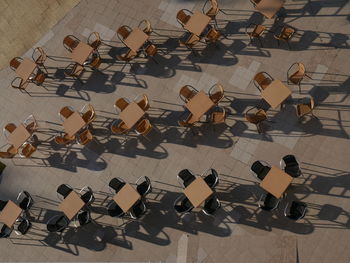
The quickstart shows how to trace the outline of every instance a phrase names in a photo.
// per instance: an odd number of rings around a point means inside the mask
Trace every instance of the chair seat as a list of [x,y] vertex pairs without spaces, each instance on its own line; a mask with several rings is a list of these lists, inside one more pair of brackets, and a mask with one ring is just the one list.
[[260,25],[256,25],[253,31],[254,32],[252,32],[249,34],[253,37],[260,37],[264,32],[266,28],[265,26],[258,24]]
[[212,115],[212,119],[213,123],[217,124],[224,123],[225,123],[225,113],[221,112],[214,112]]
[[298,84],[300,83],[304,76],[304,73],[303,73],[299,71],[296,72],[289,77],[289,79],[292,83],[297,85]]
[[302,104],[298,104],[300,105],[297,105],[297,114],[300,116],[302,116],[311,112],[312,110],[309,105]]
[[289,27],[285,27],[287,28],[284,28],[280,35],[280,38],[286,40],[287,40],[295,33],[295,29]]

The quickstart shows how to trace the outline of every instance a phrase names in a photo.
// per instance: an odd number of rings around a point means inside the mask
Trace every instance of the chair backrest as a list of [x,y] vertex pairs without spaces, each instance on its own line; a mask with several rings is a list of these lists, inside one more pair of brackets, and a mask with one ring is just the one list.
[[80,226],[83,226],[91,222],[91,216],[89,211],[80,211],[77,216],[78,221]]
[[33,204],[34,202],[34,201],[30,194],[26,191],[21,191],[23,192],[20,192],[17,198],[17,199],[19,203],[19,207],[23,210],[29,210]]
[[181,214],[182,213],[190,212],[193,208],[193,206],[187,197],[183,195],[181,195],[175,200],[174,205],[174,207],[175,211]]
[[78,141],[78,143],[82,145],[86,145],[88,143],[92,141],[93,137],[93,136],[90,130],[88,129],[86,129],[86,130],[79,134]]
[[111,200],[107,206],[107,211],[109,215],[109,216],[114,217],[123,217],[125,214],[121,208],[116,204],[114,200]]
[[254,79],[254,84],[259,86],[261,89],[265,89],[272,81],[272,77],[268,74],[265,72],[260,72],[255,75],[253,81]]
[[92,189],[88,186],[86,186],[82,188],[79,193],[81,194],[81,198],[84,202],[84,203],[89,205],[90,204],[95,200],[95,199]]
[[206,36],[207,39],[212,42],[216,42],[221,36],[221,33],[215,29],[213,28],[211,28],[208,32]]
[[125,184],[126,183],[122,181],[117,178],[112,178],[110,182],[109,183],[109,187],[110,187],[115,190],[116,194]]
[[146,94],[143,94],[138,96],[133,100],[137,103],[139,107],[145,111],[147,111],[148,110],[150,105],[149,104],[149,100]]
[[21,149],[20,154],[21,157],[30,158],[35,151],[36,151],[36,147],[34,146],[30,143],[26,142],[27,143],[24,143]]
[[129,129],[129,127],[127,127],[125,123],[119,119],[117,119],[113,121],[110,128],[113,133],[120,134],[127,133]]
[[214,196],[208,200],[206,200],[202,211],[206,214],[209,215],[211,215],[215,213],[221,206],[221,204],[219,200],[216,196]]
[[185,102],[186,102],[191,99],[195,94],[196,96],[197,91],[191,86],[190,85],[186,85],[182,87],[179,92],[180,98]]
[[16,58],[11,59],[10,63],[10,67],[12,70],[16,70],[19,66],[23,60],[23,59],[19,57],[14,57]]
[[185,169],[181,170],[178,174],[178,179],[179,177],[182,181],[183,186],[186,187],[196,179],[195,175],[193,175],[193,173],[188,169]]
[[24,235],[28,232],[32,225],[30,221],[27,219],[23,219],[17,227],[18,232],[22,235]]
[[5,224],[4,224],[1,229],[0,234],[0,238],[6,238],[10,236],[12,232],[12,228],[7,227]]
[[56,136],[54,140],[56,144],[62,145],[67,144],[74,141],[75,140],[75,136],[70,137],[66,132],[63,136]]
[[265,197],[262,205],[259,203],[260,208],[264,210],[269,211],[275,210],[278,206],[279,202],[280,202],[278,198],[274,197],[272,194],[268,193],[267,194],[263,194],[262,198]]
[[[90,124],[96,117],[96,115],[94,107],[90,104],[85,104],[83,108],[81,112],[82,112],[82,117],[87,124]],[[85,111],[84,113],[84,111],[86,107],[89,109]]]
[[204,180],[208,185],[210,188],[214,188],[219,182],[219,177],[217,171],[215,169],[211,168],[210,170],[210,174],[207,175],[204,179]]
[[153,44],[151,44],[147,46],[145,50],[146,54],[149,56],[154,56],[156,55],[158,50],[156,46]]
[[76,48],[80,41],[79,39],[72,35],[69,35],[65,37],[63,41],[63,45],[67,50],[71,51],[75,48]]
[[44,50],[40,47],[36,47],[33,52],[32,54],[32,58],[35,62],[35,63],[39,65],[43,65],[47,57],[47,56]]
[[[139,194],[144,197],[145,196],[149,193],[150,193],[152,189],[151,184],[151,183],[150,179],[146,176],[141,176],[136,182],[137,186],[136,188]],[[140,180],[143,180],[143,182],[139,183]]]
[[73,190],[69,185],[65,184],[61,184],[57,189],[57,193],[61,195],[62,196],[64,197],[62,198],[66,198]]
[[9,123],[5,125],[4,130],[8,132],[8,133],[12,133],[17,127],[14,123]]
[[210,8],[209,10],[205,12],[204,10],[204,8],[206,4],[209,1],[207,0],[204,5],[203,8],[203,12],[204,14],[204,11],[206,15],[212,17],[210,18],[215,18],[215,17],[219,11],[218,4],[217,0],[210,0]]
[[292,166],[299,165],[297,160],[295,156],[293,155],[287,155],[282,158],[286,166]]
[[135,204],[134,204],[131,210],[130,215],[132,218],[137,219],[141,218],[146,212],[147,211],[147,207],[146,206],[142,199],[141,199]]
[[214,85],[209,89],[209,96],[212,101],[216,104],[217,104],[223,99],[224,95],[224,89],[222,85],[218,83]]
[[265,165],[260,161],[256,161],[252,164],[251,169],[251,171],[253,171],[257,177],[258,179],[263,180],[267,174],[270,170],[271,168],[269,166]]
[[71,116],[74,112],[71,107],[67,106],[64,107],[60,110],[59,115],[66,119],[67,118]]
[[146,19],[145,19],[141,21],[138,26],[143,32],[147,34],[151,34],[153,31],[150,21]]
[[124,98],[121,98],[117,99],[114,106],[121,111],[123,111],[129,104],[129,102]]
[[131,32],[130,28],[128,26],[124,25],[120,27],[119,27],[117,31],[118,37],[119,37],[123,40],[127,38]]
[[146,135],[151,131],[152,127],[152,125],[148,119],[144,119],[137,125],[136,130],[136,132],[140,133],[138,134]]
[[97,32],[93,32],[89,35],[87,43],[95,50],[97,50],[102,43],[100,36],[101,35]]
[[245,117],[248,122],[255,124],[257,124],[267,119],[267,115],[265,111],[263,109],[259,109],[255,107],[251,107],[253,108],[248,109],[246,113],[245,112]]
[[55,216],[51,218],[47,224],[47,230],[50,232],[61,232],[68,226],[69,222],[65,215],[61,215],[63,216]]
[[187,23],[190,18],[190,17],[191,16],[186,14],[184,9],[180,9],[182,10],[179,10],[176,16],[178,22],[183,26]]
[[[293,201],[291,204],[289,211],[289,213],[288,215],[286,210],[285,212],[285,215],[289,218],[293,220],[298,220],[302,219],[305,215],[306,214],[307,206],[305,203],[297,201]],[[286,209],[287,209],[288,205],[287,203]]]

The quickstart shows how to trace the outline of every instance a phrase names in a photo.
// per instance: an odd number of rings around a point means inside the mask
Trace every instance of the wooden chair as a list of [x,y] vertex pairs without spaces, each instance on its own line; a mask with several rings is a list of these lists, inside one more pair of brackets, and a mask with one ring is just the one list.
[[258,72],[254,77],[253,82],[256,88],[260,91],[265,89],[273,80],[273,78],[266,72]]
[[116,134],[124,134],[128,133],[129,129],[129,127],[127,127],[127,126],[123,121],[119,120],[115,120],[111,125],[111,131]]
[[[216,28],[218,28],[216,17],[220,10],[218,7],[218,3],[217,0],[206,0],[202,8],[202,12],[211,18],[215,23]],[[208,9],[207,10],[206,6],[209,1],[210,1],[210,8]]]
[[218,83],[218,84],[213,85],[209,90],[209,96],[212,101],[216,104],[218,104],[224,97],[224,90],[222,85]]
[[77,142],[81,145],[85,145],[92,141],[93,140],[93,136],[91,132],[87,129],[86,130],[79,134],[77,140]]
[[136,127],[136,129],[135,130],[138,135],[142,135],[146,138],[147,134],[152,130],[152,126],[149,120],[148,119],[144,119],[140,121]]
[[18,127],[13,123],[9,123],[5,125],[3,129],[3,133],[8,140],[9,133],[10,134]]
[[147,111],[148,110],[150,106],[148,97],[146,96],[148,95],[143,94],[142,95],[138,95],[134,100],[143,111]]
[[188,101],[198,93],[198,89],[197,91],[193,86],[189,85],[186,85],[182,87],[179,92],[179,96],[183,102],[187,103]]
[[150,35],[153,31],[153,29],[149,20],[145,19],[143,20],[139,23],[138,28],[139,28],[145,33],[148,35]]
[[179,10],[176,16],[177,20],[180,24],[183,28],[184,26],[188,21],[193,13],[190,11],[186,9],[183,9]]
[[290,51],[291,47],[289,43],[289,41],[294,34],[295,34],[296,30],[293,28],[288,26],[284,26],[279,34],[275,34],[274,36],[277,41],[279,47],[280,43],[280,41],[283,41],[287,43],[289,49]]
[[20,152],[19,153],[20,157],[25,158],[30,158],[35,151],[36,151],[36,147],[31,144],[26,142],[27,143],[24,143],[22,147]]
[[30,134],[34,133],[37,129],[38,128],[38,124],[34,116],[35,115],[29,115],[25,120],[23,123],[26,129]]
[[210,118],[210,122],[215,125],[225,123],[226,119],[226,112],[224,108],[222,107],[216,107],[212,113],[211,112]]
[[20,89],[25,89],[24,84],[29,82],[24,82],[22,78],[18,77],[15,77],[11,83],[11,87],[13,88]]
[[81,110],[80,109],[80,113],[82,114],[83,121],[84,120],[88,126],[89,125],[96,119],[96,113],[93,106],[90,104],[85,104]]
[[254,107],[251,108],[247,110],[246,114],[245,112],[245,117],[247,121],[251,123],[256,125],[258,132],[261,133],[262,131],[260,125],[263,121],[267,120],[267,114],[265,110],[261,109],[259,109],[254,106]]
[[9,145],[11,146],[4,152],[0,151],[0,158],[13,158],[18,152],[18,151],[13,145]]
[[154,57],[157,53],[158,49],[157,48],[154,44],[149,44],[145,49],[144,47],[144,52],[146,55],[146,56],[151,58],[155,63],[159,64],[159,63]]
[[45,67],[44,62],[46,61],[47,57],[47,56],[44,50],[40,47],[36,47],[33,52],[32,54],[32,58],[37,65],[41,67],[45,70],[46,74],[48,74],[47,68]]
[[102,61],[102,60],[98,53],[94,53],[89,61],[85,62],[84,65],[88,65],[89,66],[93,69],[97,69],[100,65]]
[[11,58],[10,64],[10,68],[15,71],[19,66],[22,62],[24,60],[20,57],[16,57],[12,59]]
[[63,46],[70,52],[71,52],[76,48],[80,41],[78,38],[72,35],[69,35],[65,37],[63,41]]
[[46,74],[42,71],[39,68],[38,70],[34,77],[31,79],[30,80],[37,85],[40,86],[43,84],[46,78]]
[[118,98],[120,99],[117,99],[114,105],[114,108],[118,111],[116,112],[120,112],[124,110],[130,103],[127,99],[123,98]]
[[92,32],[89,36],[87,41],[90,46],[94,49],[94,51],[98,52],[98,49],[102,43],[102,41],[98,32]]
[[183,40],[179,40],[180,45],[185,46],[195,54],[196,54],[193,49],[194,46],[199,42],[200,42],[200,37],[196,36],[195,34],[191,33],[189,37],[184,41]]
[[133,30],[129,27],[125,25],[124,25],[120,27],[119,27],[117,31],[117,33],[118,37],[121,42],[125,42],[123,41],[129,36],[132,31]]
[[314,117],[316,118],[317,117],[313,114],[313,110],[315,106],[315,104],[314,100],[312,97],[308,97],[303,99],[302,103],[298,104],[297,103],[296,112],[297,116],[300,118],[308,114],[310,114]]
[[188,128],[190,128],[194,136],[196,134],[193,129],[193,127],[198,120],[194,118],[193,114],[191,113],[190,112],[186,119],[182,120],[178,120],[178,123],[180,127],[184,127],[186,128],[185,132],[187,129]]
[[82,79],[81,81],[80,77],[84,70],[84,66],[81,65],[77,63],[71,63],[65,68],[64,72],[65,76],[68,76],[78,80],[82,83]]
[[73,108],[69,107],[71,106],[66,106],[62,108],[61,108],[60,112],[58,114],[61,120],[64,121],[64,119],[66,119],[70,117],[74,112]]
[[56,144],[61,145],[65,145],[71,143],[76,140],[75,136],[70,136],[66,133],[65,132],[63,136],[56,136],[54,140]]
[[[301,93],[301,82],[305,76],[309,78],[309,79],[313,79],[306,73],[305,65],[303,63],[297,62],[291,65],[287,72],[287,80],[288,84],[292,83],[299,86],[299,93]],[[297,70],[294,73],[290,74],[290,71],[294,68],[296,68],[293,66],[297,66]]]
[[[266,30],[266,27],[260,24],[258,24],[250,23],[245,29],[246,34],[249,36],[250,40],[250,41],[248,45],[252,42],[253,39],[258,39],[258,40],[260,43],[261,47],[263,47],[262,40],[261,42],[261,37],[262,37]],[[252,28],[254,25],[254,28],[251,30],[253,31],[247,31]]]
[[136,57],[137,53],[130,49],[129,48],[128,52],[123,55],[117,55],[117,59],[121,61],[123,61],[126,63],[124,64],[129,63],[131,67],[130,61]]
[[213,28],[211,28],[208,32],[206,36],[204,37],[206,37],[206,41],[210,43],[216,43],[219,39],[221,37],[221,33],[215,29]]

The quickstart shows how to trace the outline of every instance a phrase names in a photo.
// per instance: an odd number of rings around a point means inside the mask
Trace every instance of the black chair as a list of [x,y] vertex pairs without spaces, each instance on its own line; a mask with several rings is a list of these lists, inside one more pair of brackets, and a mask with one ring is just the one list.
[[[91,222],[92,220],[91,215],[89,211],[80,211],[77,216],[77,220],[79,224],[79,226],[83,226]],[[77,228],[78,226],[76,220],[75,221],[74,223]]]
[[121,208],[116,204],[114,200],[111,200],[107,207],[107,211],[109,215],[109,216],[114,217],[123,217],[125,214]]
[[88,205],[89,205],[94,202],[95,198],[92,190],[89,186],[84,186],[80,191],[81,198],[87,206]]
[[177,177],[177,178],[179,182],[184,188],[186,187],[196,179],[196,178],[191,171],[187,169],[184,169],[180,171]]
[[260,199],[258,204],[261,209],[267,211],[271,211],[276,210],[279,204],[280,200],[272,195],[273,194],[268,193],[266,194],[262,194],[261,198]]
[[[219,179],[217,171],[214,169],[212,168],[205,172],[206,177],[205,175],[204,180],[207,183],[210,188],[215,188],[215,186],[219,183]],[[208,172],[209,170],[210,172],[210,174],[206,175]]]
[[254,173],[259,180],[263,180],[270,170],[272,168],[266,163],[261,162],[263,161],[256,161],[252,164],[251,168],[251,172]]
[[6,201],[0,200],[0,211],[2,211],[6,205],[7,205],[8,201]]
[[221,204],[218,198],[214,196],[210,199],[206,201],[205,200],[205,204],[202,210],[206,215],[213,215],[221,206]]
[[147,209],[146,205],[145,204],[142,200],[139,200],[132,208],[130,212],[130,216],[134,219],[138,219],[140,218],[146,213]]
[[32,226],[31,222],[27,219],[23,219],[17,227],[17,231],[16,229],[15,232],[17,235],[25,235],[29,230]]
[[19,204],[19,206],[22,210],[27,211],[31,208],[34,203],[34,201],[30,194],[26,191],[21,191],[17,197],[17,201]]
[[6,238],[10,236],[12,232],[12,228],[7,227],[6,225],[3,225],[1,229],[0,236],[0,238]]
[[[307,206],[305,203],[297,201],[293,201],[290,206],[290,209],[289,206],[289,204],[287,204],[284,211],[284,215],[288,218],[295,221],[302,219],[305,215],[307,210]],[[289,209],[289,213],[288,211],[288,207]]]
[[61,199],[60,196],[64,198],[66,198],[73,190],[74,189],[70,186],[66,184],[62,184],[57,188],[57,192],[59,195],[58,194],[59,199]]
[[[146,176],[141,176],[136,182],[137,186],[136,188],[139,194],[143,197],[144,197],[152,191],[152,188],[150,179]],[[142,179],[144,179],[145,180],[141,183],[138,182]]]
[[286,155],[281,159],[280,164],[281,169],[283,169],[286,173],[295,178],[296,178],[303,174],[302,173],[300,169],[299,163],[295,156],[293,155]]
[[67,217],[65,215],[61,215],[61,216],[58,215],[53,217],[48,221],[47,226],[47,230],[50,232],[60,232],[64,231],[65,228],[69,225],[69,221]]
[[111,187],[114,191],[115,189],[115,193],[117,193],[125,184],[126,183],[117,178],[113,178],[109,183],[109,187]]
[[175,200],[174,204],[174,208],[176,212],[182,214],[182,213],[186,213],[191,212],[192,209],[194,208],[192,204],[186,196],[182,195]]

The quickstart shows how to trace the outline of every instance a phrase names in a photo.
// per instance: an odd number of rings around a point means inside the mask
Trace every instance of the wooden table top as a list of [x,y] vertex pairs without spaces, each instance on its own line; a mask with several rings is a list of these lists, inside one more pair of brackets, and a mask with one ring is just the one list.
[[268,104],[275,109],[292,94],[291,90],[283,84],[280,80],[276,79],[271,82],[261,93],[262,97]]
[[74,112],[73,114],[63,121],[63,126],[65,130],[68,134],[69,136],[73,136],[81,129],[86,125],[86,123],[82,117],[78,112]]
[[60,203],[59,208],[65,214],[69,220],[72,220],[77,213],[83,208],[85,204],[81,198],[76,192],[73,191]]
[[272,166],[269,172],[262,181],[261,180],[260,186],[268,192],[275,196],[277,198],[281,198],[283,194],[291,183],[293,179],[293,178],[282,170],[275,166]]
[[215,105],[214,103],[204,91],[200,91],[192,98],[187,102],[186,107],[194,116],[195,118],[199,119],[209,110]]
[[285,1],[283,0],[262,0],[256,5],[255,9],[261,13],[265,16],[270,19],[274,17],[277,12],[283,7]]
[[126,183],[119,191],[119,192],[114,195],[113,199],[123,211],[125,213],[127,213],[138,200],[142,198],[141,197],[140,195],[130,184]]
[[184,193],[190,201],[195,208],[200,206],[205,200],[213,194],[213,191],[204,180],[202,177],[197,177],[194,181],[183,190]]
[[128,128],[132,128],[144,115],[145,113],[139,106],[136,102],[131,102],[119,115],[120,119],[126,124]]
[[93,48],[87,44],[80,41],[76,48],[74,48],[71,54],[72,59],[73,61],[78,63],[81,65],[83,65],[85,61],[89,58],[90,54],[93,52]]
[[197,11],[193,13],[188,22],[184,25],[184,28],[188,30],[190,32],[198,36],[201,34],[209,23],[211,19],[210,17],[200,12]]
[[124,41],[125,45],[131,49],[132,50],[136,52],[141,48],[144,43],[148,40],[149,36],[140,29],[139,28],[135,28]]
[[16,70],[17,77],[18,75],[23,81],[27,81],[36,68],[37,66],[34,61],[27,58],[24,58],[24,59],[21,63]]
[[10,199],[4,208],[0,213],[0,222],[1,222],[10,228],[12,228],[12,227],[18,218],[21,214],[22,213],[22,209],[12,201]]
[[18,149],[19,148],[29,139],[31,135],[28,131],[24,126],[25,125],[21,124],[17,126],[17,127],[11,134],[10,132],[8,139],[10,144],[11,144],[16,148]]

